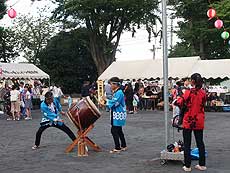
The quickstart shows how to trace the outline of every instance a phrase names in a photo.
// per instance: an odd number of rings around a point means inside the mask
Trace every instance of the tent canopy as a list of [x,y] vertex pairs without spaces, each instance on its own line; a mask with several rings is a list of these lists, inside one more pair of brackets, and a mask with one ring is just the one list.
[[217,60],[201,60],[197,62],[195,67],[193,68],[192,73],[196,72],[201,74],[203,76],[208,79],[209,78],[214,78],[212,79],[221,78],[230,77],[230,59],[221,59]]
[[[168,59],[169,73],[168,77],[177,78],[182,78],[191,76],[194,72],[200,73],[203,77],[208,78],[221,78],[230,77],[230,59],[212,60],[200,60],[200,57],[196,56],[197,57],[190,57],[170,58]],[[163,78],[163,59],[158,59],[154,60],[150,59],[149,60],[129,61],[120,61],[114,62],[99,76],[99,80],[107,80],[114,76],[116,76],[122,79],[141,79],[148,78],[146,79],[153,78]]]
[[40,69],[34,65],[33,64],[23,63],[20,64],[16,63],[0,63],[0,79],[36,79],[48,79],[50,78],[48,74],[44,72]]

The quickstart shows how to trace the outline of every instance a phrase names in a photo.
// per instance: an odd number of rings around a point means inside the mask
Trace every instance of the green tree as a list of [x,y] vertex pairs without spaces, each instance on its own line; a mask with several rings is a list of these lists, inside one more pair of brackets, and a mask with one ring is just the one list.
[[36,65],[39,65],[39,61],[38,56],[41,50],[46,46],[48,41],[55,33],[55,26],[53,25],[53,21],[47,15],[47,9],[40,9],[38,13],[38,17],[35,17],[31,15],[21,15],[16,18],[14,22],[14,27],[12,28],[16,34],[17,45],[20,51],[22,52],[24,57],[28,60],[28,62],[32,63]]
[[6,12],[6,9],[5,0],[1,0],[0,3],[0,19],[2,19]]
[[191,56],[195,56],[197,55],[193,47],[188,43],[184,42],[179,42],[181,43],[178,43],[170,50],[169,57],[184,57]]
[[[185,19],[178,23],[180,29],[177,33],[180,39],[188,45],[188,49],[195,50],[195,54],[199,55],[203,59],[217,59],[230,58],[230,52],[229,47],[220,36],[223,29],[219,30],[214,27],[214,23],[215,19],[209,20],[206,13],[209,8],[210,4],[206,1],[200,0],[193,1],[189,0],[171,0],[169,4],[174,6],[176,11],[174,16],[179,17]],[[215,2],[217,7],[222,9],[217,11],[218,15],[224,14],[228,6],[229,9],[229,3],[225,7],[224,2],[228,1],[230,0],[224,0],[219,2],[215,1],[209,1],[211,2]],[[177,44],[173,49],[174,52],[182,52],[184,48]],[[224,19],[226,26],[230,26],[229,17],[228,19],[226,15]],[[193,51],[188,53],[187,57],[193,55]],[[177,50],[181,48],[182,50]]]
[[63,21],[64,25],[64,28],[75,28],[80,25],[86,26],[88,33],[90,42],[89,47],[90,52],[98,70],[98,74],[100,74],[115,60],[115,56],[122,32],[126,31],[130,31],[135,32],[135,28],[144,25],[149,33],[150,35],[153,31],[152,27],[155,23],[155,19],[159,19],[156,13],[158,6],[158,0],[93,0],[56,0],[58,3],[58,8],[54,12],[54,17]]
[[97,72],[96,67],[93,61],[90,53],[87,48],[87,44],[88,36],[84,27],[79,29],[68,32],[61,32],[56,36],[51,39],[45,49],[42,50],[39,55],[40,64],[40,68],[47,72],[51,77],[53,83],[63,86],[64,92],[67,93],[79,93],[84,80],[95,81],[97,78]]
[[10,29],[5,29],[1,27],[0,28],[0,61],[3,62],[9,62],[15,59],[19,54],[17,49],[16,48],[15,44],[16,44],[15,40],[15,36],[14,32]]

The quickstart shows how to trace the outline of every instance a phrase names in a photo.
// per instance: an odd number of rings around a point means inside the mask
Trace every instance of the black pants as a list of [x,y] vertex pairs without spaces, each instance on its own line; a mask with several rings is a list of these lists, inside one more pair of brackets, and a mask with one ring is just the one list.
[[54,127],[59,129],[65,132],[72,140],[73,142],[76,138],[76,137],[73,133],[65,124],[61,125],[55,124],[50,125],[48,124],[49,125],[40,126],[40,127],[37,132],[36,135],[35,145],[38,146],[40,145],[41,136],[44,131],[45,130],[50,127]]
[[[111,129],[111,133],[113,137],[115,145],[115,149],[120,150],[121,148],[122,146],[123,148],[126,147],[126,141],[123,133],[122,128],[121,126],[112,126]],[[121,140],[121,144],[120,146],[120,142]]]
[[139,101],[140,109],[140,110],[144,110],[142,109],[146,110],[147,108],[147,100],[143,98],[140,98],[140,103]]
[[133,111],[134,110],[133,105],[133,98],[127,98],[126,103],[126,105],[129,111]]
[[197,130],[183,129],[183,133],[184,145],[185,149],[184,150],[184,158],[185,166],[189,168],[191,165],[191,153],[190,155],[191,149],[191,136],[193,130],[196,142],[199,152],[199,165],[201,166],[205,166],[205,146],[203,140],[203,130]]

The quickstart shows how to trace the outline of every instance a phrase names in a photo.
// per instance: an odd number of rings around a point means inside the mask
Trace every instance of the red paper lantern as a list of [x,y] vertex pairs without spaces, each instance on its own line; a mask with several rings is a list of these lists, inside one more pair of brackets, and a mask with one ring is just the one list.
[[223,26],[223,21],[219,19],[215,21],[215,24],[214,24],[217,29],[221,29]]
[[8,16],[11,18],[15,18],[17,14],[15,10],[12,8],[9,10],[8,11]]
[[207,16],[209,17],[209,21],[210,20],[216,16],[216,11],[215,10],[211,8],[211,10],[210,8],[207,12]]

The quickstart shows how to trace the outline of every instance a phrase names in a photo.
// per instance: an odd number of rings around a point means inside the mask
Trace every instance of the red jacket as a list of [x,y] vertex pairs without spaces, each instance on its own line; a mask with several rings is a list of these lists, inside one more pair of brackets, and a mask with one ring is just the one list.
[[205,117],[204,108],[206,100],[206,94],[204,90],[202,89],[197,89],[193,88],[190,90],[186,90],[184,94],[180,97],[178,98],[177,103],[180,106],[178,107],[186,106],[187,108],[184,114],[183,123],[183,128],[188,129],[199,130],[204,129],[204,123]]

